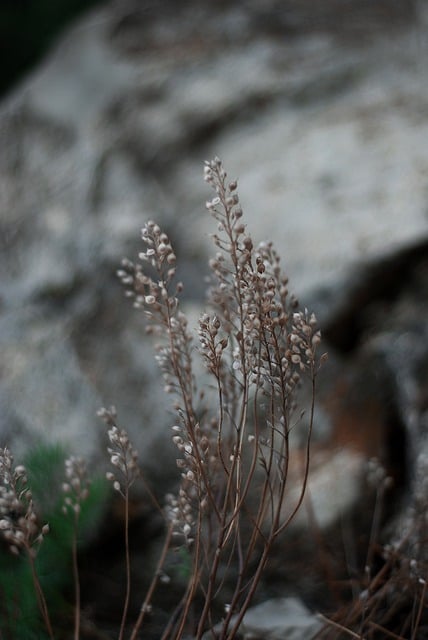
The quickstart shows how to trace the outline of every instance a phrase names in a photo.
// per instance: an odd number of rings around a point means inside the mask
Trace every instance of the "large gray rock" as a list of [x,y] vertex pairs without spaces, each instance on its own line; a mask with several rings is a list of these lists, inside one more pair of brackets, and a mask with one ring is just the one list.
[[[426,495],[427,423],[426,354],[427,335],[426,268],[420,258],[426,251],[427,223],[428,127],[427,3],[383,0],[375,3],[330,1],[280,0],[208,3],[116,1],[82,19],[61,39],[42,64],[0,105],[0,348],[0,446],[10,445],[18,457],[39,442],[59,441],[101,467],[104,428],[95,415],[98,406],[114,404],[160,494],[175,476],[175,450],[168,446],[171,420],[150,343],[144,335],[142,317],[129,306],[114,275],[123,255],[134,257],[139,250],[139,230],[149,217],[158,220],[175,243],[188,307],[195,318],[203,295],[211,225],[203,204],[210,196],[202,179],[202,162],[218,153],[232,177],[237,177],[249,230],[256,241],[273,238],[290,276],[292,289],[318,313],[335,356],[325,370],[326,385],[321,389],[311,486],[317,522],[330,531],[338,519],[356,512],[362,502],[366,455],[383,451],[396,481],[408,490],[399,528],[414,532],[416,507]],[[315,619],[295,603],[293,614],[280,603],[274,612],[265,604],[266,621],[278,620],[279,633],[263,624],[259,609],[248,612],[247,627],[263,637],[304,638]],[[280,591],[295,589],[297,577],[312,583],[313,576],[287,567],[279,567]],[[352,443],[339,439],[340,450],[330,457],[324,452],[343,423]],[[380,424],[368,418],[374,400],[382,406]],[[350,397],[336,413],[330,409],[345,388]],[[103,607],[110,609],[109,598],[102,593]],[[313,597],[311,583],[301,590]]]
[[418,15],[398,1],[384,18],[352,3],[354,21],[348,21],[335,2],[317,10],[305,3],[222,3],[221,9],[189,2],[179,8],[166,2],[141,9],[140,3],[118,2],[87,15],[66,34],[41,65],[2,105],[0,112],[1,271],[0,294],[2,309],[0,332],[3,349],[0,392],[2,407],[1,443],[22,449],[37,441],[58,440],[98,461],[102,427],[94,416],[98,405],[113,403],[139,449],[143,463],[165,472],[164,457],[173,458],[173,451],[163,446],[170,421],[150,346],[143,334],[141,318],[124,301],[114,274],[122,256],[137,254],[139,229],[148,217],[157,219],[174,240],[189,298],[198,303],[203,293],[211,223],[203,208],[208,194],[201,178],[203,160],[219,152],[231,174],[240,178],[240,191],[249,227],[256,240],[273,237],[291,276],[293,289],[305,299],[321,300],[310,293],[324,286],[336,300],[347,288],[331,286],[358,262],[416,240],[427,233],[426,206],[427,68],[422,62],[426,47],[423,25],[426,3],[419,3]]
[[[321,630],[323,624],[296,598],[289,597],[270,600],[249,609],[245,615],[238,633],[239,640],[309,640]],[[208,640],[213,636],[211,631],[202,636],[204,640]]]

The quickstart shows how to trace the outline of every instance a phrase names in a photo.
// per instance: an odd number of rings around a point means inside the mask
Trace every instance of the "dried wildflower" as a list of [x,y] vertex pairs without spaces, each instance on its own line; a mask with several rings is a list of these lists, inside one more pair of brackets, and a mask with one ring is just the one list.
[[212,474],[214,468],[210,461],[210,439],[203,431],[200,424],[196,424],[190,431],[184,426],[173,425],[172,429],[173,433],[172,440],[179,452],[181,457],[177,459],[177,466],[181,472],[181,483],[177,497],[170,494],[166,497],[166,515],[172,525],[174,535],[182,535],[188,545],[193,541],[194,527],[197,518],[196,514],[208,504],[207,495],[208,475],[203,473],[204,468]]
[[124,498],[126,493],[138,477],[140,472],[138,462],[138,454],[131,443],[127,432],[116,425],[117,417],[115,407],[108,409],[103,408],[98,411],[98,415],[103,419],[108,426],[108,436],[111,446],[107,448],[112,466],[120,472],[118,477],[116,472],[108,472],[105,477],[113,483],[114,489],[120,493]]
[[[169,294],[168,290],[175,275],[175,266],[176,258],[167,234],[161,231],[160,227],[150,220],[142,230],[141,235],[143,241],[147,247],[146,251],[140,252],[138,257],[141,263],[134,264],[126,258],[122,262],[122,267],[117,274],[126,288],[128,296],[134,298],[134,303],[137,308],[147,305],[152,307],[151,311],[159,311],[163,314],[172,312],[177,307],[177,298]],[[157,276],[153,278],[145,272],[148,264]],[[150,311],[146,316],[150,318]]]
[[0,452],[0,530],[3,537],[7,542],[12,553],[17,554],[22,550],[34,556],[43,538],[49,531],[49,526],[46,524],[40,528],[34,507],[31,491],[29,487],[25,467],[21,465],[14,468],[13,463],[13,457],[8,448],[3,448]]
[[49,532],[49,524],[39,526],[29,486],[25,467],[21,465],[13,467],[13,457],[8,448],[2,448],[0,452],[0,533],[8,544],[11,552],[17,556],[22,550],[26,555],[31,569],[32,578],[37,598],[37,602],[49,636],[53,640],[54,636],[46,601],[37,573],[35,563],[35,558],[38,549],[44,538]]
[[63,493],[65,494],[63,512],[66,514],[71,511],[76,515],[80,514],[82,504],[87,498],[89,494],[89,481],[87,475],[86,463],[82,458],[72,456],[65,461],[65,472],[66,480],[62,486]]
[[78,562],[78,532],[81,510],[83,502],[88,498],[90,483],[87,476],[87,470],[85,461],[81,458],[72,456],[65,460],[65,481],[62,486],[64,495],[63,514],[73,516],[72,557],[73,573],[75,592],[75,621],[74,638],[80,638],[80,582]]
[[180,400],[184,395],[186,403],[190,406],[194,385],[191,363],[191,350],[192,338],[188,330],[186,316],[180,312],[178,296],[183,287],[182,282],[175,282],[176,266],[176,257],[168,236],[155,222],[149,221],[141,231],[142,240],[146,245],[146,250],[139,253],[139,262],[135,264],[127,259],[122,260],[122,267],[117,274],[125,286],[127,296],[134,299],[134,306],[144,310],[147,321],[147,331],[161,337],[168,336],[168,348],[161,342],[155,346],[157,353],[156,357],[162,372],[164,381],[164,388],[167,393],[175,393]]
[[107,450],[110,457],[110,461],[115,470],[114,472],[111,471],[106,474],[107,479],[111,481],[115,490],[121,495],[124,500],[125,508],[125,524],[124,528],[125,542],[126,588],[122,617],[118,639],[123,640],[131,595],[131,571],[130,556],[129,533],[129,491],[135,480],[139,477],[140,473],[138,462],[138,454],[132,444],[126,431],[117,425],[117,416],[115,408],[111,407],[110,409],[101,408],[98,412],[98,414],[108,426],[108,438],[111,445]]
[[[297,299],[289,295],[287,278],[281,270],[279,257],[271,243],[254,244],[244,222],[236,180],[229,180],[219,157],[204,164],[204,179],[214,191],[214,197],[205,205],[217,224],[217,231],[212,237],[216,252],[210,262],[211,278],[208,302],[209,310],[201,315],[198,328],[199,352],[213,384],[199,390],[192,368],[192,341],[186,318],[178,307],[182,283],[174,284],[176,258],[168,238],[154,222],[148,222],[141,233],[146,247],[136,264],[124,260],[119,275],[136,307],[143,309],[149,331],[157,337],[156,359],[162,372],[166,391],[175,394],[179,422],[172,427],[172,440],[179,453],[177,463],[181,476],[178,493],[166,497],[166,514],[170,524],[169,530],[180,537],[195,555],[191,580],[174,637],[181,637],[189,608],[200,585],[205,602],[194,637],[202,638],[205,623],[210,620],[212,603],[222,584],[220,563],[229,568],[235,559],[239,566],[237,583],[223,621],[222,637],[234,637],[240,622],[230,622],[234,611],[240,620],[250,602],[271,546],[301,505],[308,477],[309,449],[314,413],[313,394],[318,365],[317,349],[321,339],[314,315],[298,309]],[[300,496],[286,520],[282,518],[289,462],[292,454],[290,441],[291,417],[296,405],[296,389],[304,377],[309,377],[312,392],[306,450],[306,463]],[[258,541],[263,549],[258,566],[252,574],[252,555]],[[114,466],[123,464],[115,448],[111,459]],[[205,398],[214,390],[216,401],[210,404]],[[246,540],[246,528],[253,532]],[[113,483],[119,481],[110,473]]]
[[168,521],[171,523],[173,534],[175,536],[181,536],[184,540],[186,545],[189,546],[193,543],[195,534],[194,528],[196,523],[194,506],[192,498],[192,490],[184,481],[177,495],[171,494],[166,494],[165,499],[166,503],[165,510]]

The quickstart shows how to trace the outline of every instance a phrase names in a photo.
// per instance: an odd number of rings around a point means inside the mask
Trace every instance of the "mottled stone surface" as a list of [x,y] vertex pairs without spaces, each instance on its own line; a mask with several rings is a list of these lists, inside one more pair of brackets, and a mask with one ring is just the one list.
[[[96,456],[99,427],[93,413],[99,404],[116,403],[120,417],[136,438],[143,458],[152,459],[152,446],[169,423],[152,360],[137,317],[124,301],[113,274],[123,254],[136,255],[140,227],[147,218],[156,218],[174,239],[188,293],[196,301],[202,297],[211,223],[203,209],[208,193],[201,179],[202,160],[218,152],[232,176],[238,176],[249,228],[256,240],[273,237],[291,276],[293,289],[310,301],[322,285],[335,300],[344,293],[343,276],[356,264],[417,240],[426,233],[427,140],[426,45],[424,26],[425,4],[407,10],[402,2],[375,11],[352,4],[351,23],[332,5],[314,12],[303,3],[224,4],[218,9],[185,3],[178,12],[165,2],[140,8],[138,3],[115,3],[84,18],[62,38],[40,67],[3,103],[0,114],[1,270],[0,294],[2,310],[0,333],[8,357],[3,359],[1,389],[4,423],[0,431],[13,447],[35,440],[57,438],[76,450]],[[325,311],[324,296],[317,303]]]
[[[161,496],[177,473],[168,429],[172,420],[141,318],[125,298],[114,274],[124,254],[133,258],[139,250],[139,230],[149,217],[163,226],[174,243],[185,286],[185,302],[194,325],[203,300],[212,225],[203,205],[210,195],[202,179],[202,162],[218,153],[232,177],[237,177],[248,228],[256,241],[273,238],[291,278],[291,287],[319,316],[331,358],[321,374],[310,489],[318,509],[312,515],[328,532],[338,518],[354,514],[365,499],[366,460],[372,456],[381,456],[412,511],[412,496],[420,495],[427,457],[427,369],[428,127],[427,2],[340,2],[278,1],[147,3],[118,1],[83,18],[59,42],[39,67],[0,106],[0,446],[10,445],[18,457],[39,442],[61,442],[72,451],[89,457],[95,468],[103,464],[104,427],[95,415],[99,406],[114,404]],[[262,638],[286,637],[263,626]],[[297,629],[289,638],[309,637]],[[309,614],[298,612],[299,620],[311,621]],[[250,613],[259,621],[259,608]]]
[[[321,377],[311,490],[316,498],[319,524],[326,527],[358,506],[368,456],[382,456],[400,486],[411,487],[426,454],[427,237],[428,127],[427,3],[348,3],[346,16],[337,3],[280,2],[246,3],[161,3],[116,2],[81,19],[58,43],[42,64],[0,105],[0,348],[0,446],[10,445],[18,456],[38,443],[57,441],[101,466],[104,429],[95,414],[99,406],[114,404],[140,453],[141,461],[161,495],[177,473],[168,429],[172,421],[142,319],[125,298],[114,274],[123,255],[134,257],[139,249],[139,230],[148,218],[156,219],[169,234],[175,246],[193,325],[202,305],[213,226],[203,205],[210,195],[202,179],[202,162],[218,153],[232,177],[237,177],[248,228],[256,241],[273,238],[291,278],[291,288],[318,314],[332,358]],[[333,465],[322,461],[334,446]],[[341,486],[340,497],[334,499],[331,487]]]
[[[250,608],[244,617],[239,635],[242,640],[307,640],[320,631],[322,624],[297,598],[280,598],[267,601],[257,606]],[[209,640],[212,634],[208,632],[203,636],[203,640]]]

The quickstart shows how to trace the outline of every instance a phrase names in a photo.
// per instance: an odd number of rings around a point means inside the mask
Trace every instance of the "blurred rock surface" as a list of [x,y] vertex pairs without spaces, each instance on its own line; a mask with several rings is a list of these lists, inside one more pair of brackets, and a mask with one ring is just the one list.
[[[296,598],[284,598],[280,599],[273,599],[249,609],[244,617],[241,629],[238,635],[240,640],[306,640],[316,635],[322,626],[321,622]],[[203,636],[203,640],[208,640],[213,636],[208,632]]]
[[[123,255],[135,256],[139,249],[139,230],[147,218],[157,219],[175,243],[189,306],[201,304],[212,225],[203,207],[209,195],[202,179],[202,160],[220,154],[231,176],[238,177],[248,227],[256,241],[273,238],[299,297],[317,312],[340,364],[331,375],[333,388],[338,369],[367,341],[366,351],[378,354],[399,400],[398,412],[406,434],[419,433],[426,407],[419,356],[426,348],[426,300],[427,280],[421,276],[410,301],[399,273],[415,274],[426,249],[428,175],[427,2],[348,2],[345,9],[340,2],[265,2],[220,3],[118,2],[92,13],[75,25],[44,61],[1,106],[0,115],[1,342],[0,439],[18,452],[38,442],[57,440],[98,463],[103,431],[94,414],[100,405],[113,403],[141,454],[142,462],[159,481],[160,490],[169,483],[167,468],[174,476],[174,450],[165,445],[171,420],[140,316],[128,306],[114,275]],[[375,293],[371,286],[375,274],[366,265],[382,265]],[[395,264],[396,279],[388,278],[390,294],[385,297],[383,284]],[[419,247],[418,260],[411,258],[413,247]]]
[[[127,428],[161,494],[175,474],[175,451],[166,445],[171,418],[141,318],[126,301],[114,275],[122,256],[134,257],[139,249],[139,230],[149,217],[159,222],[173,239],[186,287],[186,304],[193,310],[201,305],[212,226],[203,205],[210,196],[202,179],[202,162],[218,153],[232,177],[237,176],[248,227],[255,240],[274,239],[298,296],[319,315],[331,358],[321,378],[319,420],[324,426],[316,437],[314,479],[317,504],[329,503],[317,517],[326,527],[358,505],[367,457],[381,456],[399,485],[411,491],[428,456],[427,436],[428,288],[428,155],[428,10],[426,1],[360,2],[259,1],[204,3],[118,1],[85,17],[70,30],[44,61],[0,107],[0,345],[0,446],[9,445],[17,455],[41,441],[58,441],[99,465],[103,428],[94,414],[101,405],[116,404],[121,423]],[[336,464],[323,463],[323,448],[337,446]],[[338,501],[332,498],[331,486],[344,488]]]

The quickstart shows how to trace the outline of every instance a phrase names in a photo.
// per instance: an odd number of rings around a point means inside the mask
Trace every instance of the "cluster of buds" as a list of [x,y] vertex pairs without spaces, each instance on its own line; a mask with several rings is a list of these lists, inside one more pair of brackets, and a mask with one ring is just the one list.
[[124,429],[117,427],[117,416],[115,408],[107,409],[103,408],[98,411],[98,415],[104,420],[108,427],[108,436],[111,446],[107,448],[111,463],[120,473],[106,472],[107,479],[112,482],[113,488],[121,494],[125,498],[127,491],[139,476],[140,472],[138,461],[138,454],[131,443],[127,433]]
[[292,308],[297,306],[297,301],[292,297],[288,302],[288,278],[282,273],[280,265],[280,259],[271,242],[261,242],[258,246],[255,252],[255,258],[256,266],[253,272],[253,280],[250,286],[255,290],[257,304],[258,318],[266,326],[270,328],[278,327],[283,328],[287,323],[289,318],[288,305]]
[[72,456],[65,461],[65,472],[66,482],[63,483],[62,490],[65,495],[63,509],[64,514],[71,512],[78,516],[80,515],[81,507],[82,503],[86,500],[89,494],[89,481],[87,475],[86,463],[82,458]]
[[[227,174],[223,167],[221,160],[217,156],[214,160],[205,162],[204,167],[204,180],[213,188],[217,195],[210,201],[206,202],[206,208],[218,219],[220,227],[219,231],[223,231],[222,222],[226,221],[227,226],[231,228],[236,236],[241,235],[245,230],[245,226],[240,221],[243,214],[242,209],[239,203],[239,197],[237,193],[237,181],[233,180],[226,183]],[[218,208],[219,204],[222,207]]]
[[[192,339],[187,327],[187,318],[179,310],[179,295],[183,288],[181,281],[172,286],[176,270],[176,257],[168,237],[155,222],[149,221],[142,230],[142,239],[147,248],[139,254],[140,263],[135,264],[127,259],[122,260],[122,267],[117,273],[126,289],[126,296],[133,298],[135,308],[143,309],[147,322],[147,332],[159,336],[161,341],[156,347],[157,359],[163,375],[166,393],[185,388],[190,397],[194,383],[191,368],[190,348]],[[163,340],[166,336],[170,337],[165,348]]]
[[[199,485],[201,480],[200,475],[200,466],[205,464],[210,450],[210,445],[209,438],[203,433],[199,423],[193,427],[189,428],[176,425],[172,427],[173,435],[172,440],[180,453],[181,457],[177,459],[177,466],[181,471],[182,479],[187,481],[191,484],[195,483],[197,477]],[[193,437],[191,439],[188,432],[191,431]]]
[[[167,234],[163,232],[155,222],[149,221],[142,230],[141,237],[147,248],[144,252],[140,252],[138,257],[143,264],[135,264],[126,258],[122,260],[122,268],[118,270],[117,275],[126,288],[126,295],[134,299],[134,306],[138,308],[144,308],[148,318],[152,318],[154,312],[159,312],[166,305],[173,309],[177,307],[177,298],[170,295],[168,290],[176,271],[176,257]],[[147,265],[153,270],[154,278],[147,274]],[[177,294],[183,286],[179,282],[176,287]]]
[[[234,371],[251,372],[251,380],[257,384],[263,385],[266,377],[275,385],[276,367],[280,386],[284,376],[289,379],[290,389],[295,382],[297,371],[312,370],[315,360],[315,350],[320,341],[320,334],[316,327],[316,320],[313,314],[309,316],[307,312],[292,312],[298,302],[288,298],[288,280],[281,272],[278,255],[273,248],[272,243],[262,243],[255,249],[241,221],[242,211],[236,191],[237,181],[229,182],[220,160],[216,158],[205,163],[204,174],[205,180],[214,190],[216,195],[206,206],[218,223],[220,234],[214,236],[214,243],[221,250],[210,265],[218,285],[211,290],[211,299],[223,329],[227,334],[232,332],[236,340],[232,356],[232,367]],[[204,318],[200,324],[200,334],[202,349],[210,370],[217,370],[219,358],[224,348],[221,340],[213,341],[216,326],[210,326]],[[238,320],[238,325],[231,320],[233,316]]]
[[168,268],[168,274],[171,278],[175,273],[175,269],[176,257],[174,253],[169,239],[166,233],[162,232],[159,225],[150,220],[144,227],[141,232],[142,239],[148,247],[146,251],[139,254],[139,258],[143,261],[148,262],[155,268],[165,263]]
[[204,358],[208,370],[218,378],[220,374],[222,357],[224,351],[228,345],[228,340],[227,336],[218,336],[221,326],[221,322],[217,316],[210,317],[208,314],[204,313],[199,320],[199,328],[198,332],[200,341],[200,350]]
[[289,347],[287,353],[290,362],[295,365],[302,371],[308,369],[312,370],[316,361],[316,350],[321,341],[321,336],[320,332],[317,328],[317,321],[314,314],[309,314],[306,309],[304,312],[300,311],[293,314],[292,329],[288,336]]
[[245,362],[248,371],[252,370],[252,381],[262,384],[266,373],[269,379],[275,376],[274,366],[279,366],[284,354],[284,339],[289,318],[289,313],[287,307],[287,278],[281,274],[278,256],[273,248],[272,243],[260,243],[254,253],[255,268],[251,259],[251,267],[244,282],[240,286],[240,292],[244,314],[243,323],[241,359],[245,356]]
[[174,533],[183,537],[189,545],[193,541],[192,534],[196,511],[204,510],[208,504],[205,488],[205,482],[202,471],[203,467],[208,474],[209,465],[207,465],[211,450],[209,437],[204,433],[200,425],[197,424],[190,428],[183,426],[176,425],[172,427],[173,434],[172,439],[179,452],[181,457],[176,460],[177,466],[181,472],[181,480],[179,492],[176,496],[169,494],[167,498],[167,505],[166,509],[167,515],[173,526]]
[[214,190],[216,195],[212,200],[206,203],[206,208],[217,221],[220,235],[214,234],[213,239],[214,243],[221,251],[210,263],[211,268],[219,281],[226,285],[230,275],[230,269],[224,256],[229,255],[233,265],[233,270],[243,275],[250,264],[253,247],[252,239],[246,234],[246,228],[241,219],[243,214],[237,191],[237,180],[227,181],[227,176],[220,159],[216,157],[213,161],[205,161],[204,172],[204,179]]
[[[201,321],[199,333],[204,357],[209,370],[217,375],[221,357],[228,344],[232,347],[232,366],[234,371],[251,369],[254,342],[257,337],[259,328],[257,304],[253,298],[257,293],[257,276],[264,271],[264,265],[260,263],[254,272],[254,247],[250,236],[246,235],[246,229],[241,219],[243,214],[239,199],[236,180],[228,181],[226,173],[219,158],[205,162],[204,173],[205,180],[214,190],[216,195],[212,201],[206,203],[206,207],[218,223],[218,233],[213,236],[214,243],[219,250],[214,258],[209,262],[216,284],[210,291],[211,302],[217,313],[217,317],[208,322],[204,316]],[[225,335],[218,339],[216,323],[220,323]],[[234,337],[233,341],[227,339],[226,335]]]
[[49,531],[49,525],[46,524],[40,528],[38,524],[38,519],[33,505],[32,496],[28,483],[25,467],[21,465],[13,468],[13,458],[9,449],[5,448],[0,451],[0,530],[1,534],[8,544],[11,552],[17,555],[23,549],[33,556],[44,537]]
[[194,533],[195,519],[190,487],[186,486],[186,483],[182,483],[177,495],[169,494],[165,495],[166,504],[165,511],[168,519],[172,526],[173,531],[173,535],[182,538],[187,546],[191,545],[194,539]]
[[370,459],[367,463],[367,473],[366,475],[368,484],[377,490],[388,489],[392,487],[393,481],[392,477],[388,476],[387,472],[384,466],[379,459],[374,457]]

